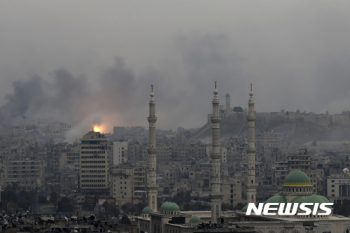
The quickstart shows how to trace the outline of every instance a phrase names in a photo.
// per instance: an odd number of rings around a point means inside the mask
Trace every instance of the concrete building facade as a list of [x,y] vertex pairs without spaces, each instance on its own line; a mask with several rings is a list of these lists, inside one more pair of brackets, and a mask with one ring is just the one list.
[[112,162],[113,160],[113,166],[117,166],[124,163],[128,162],[128,142],[126,141],[116,141],[118,142],[113,142],[113,157]]
[[99,132],[90,131],[81,139],[80,154],[80,188],[83,193],[92,193],[109,194],[109,187],[108,170],[109,166],[108,159],[108,152],[107,139],[104,135]]

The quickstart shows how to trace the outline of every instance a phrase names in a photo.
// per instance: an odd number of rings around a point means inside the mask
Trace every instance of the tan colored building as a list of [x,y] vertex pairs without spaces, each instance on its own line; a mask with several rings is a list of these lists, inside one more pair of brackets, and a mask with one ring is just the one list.
[[82,137],[81,141],[80,152],[80,188],[83,193],[109,194],[108,171],[109,166],[108,161],[108,152],[107,139],[102,133],[96,132],[91,131]]
[[311,167],[311,156],[308,154],[307,149],[299,149],[297,154],[288,156],[288,167],[290,171],[296,170],[297,169],[305,171],[310,169]]
[[117,166],[124,163],[128,162],[128,142],[126,141],[116,141],[118,142],[113,142],[113,166]]
[[238,204],[238,203],[242,203],[242,185],[241,178],[237,178],[232,178],[224,179],[222,184],[223,198],[223,203],[226,203],[234,206]]
[[133,175],[134,179],[134,189],[135,191],[142,190],[146,190],[146,182],[147,180],[146,167],[136,166],[138,167],[134,167]]
[[115,198],[117,205],[121,206],[122,205],[126,203],[132,203],[132,199],[134,190],[134,169],[132,168],[113,168],[115,169],[111,170],[110,177],[111,178],[110,187],[111,193],[113,198]]
[[18,184],[21,190],[30,190],[39,187],[41,187],[43,179],[43,161],[35,159],[27,158],[8,160],[5,162],[6,166],[4,167],[5,171],[5,185],[10,185],[16,183]]

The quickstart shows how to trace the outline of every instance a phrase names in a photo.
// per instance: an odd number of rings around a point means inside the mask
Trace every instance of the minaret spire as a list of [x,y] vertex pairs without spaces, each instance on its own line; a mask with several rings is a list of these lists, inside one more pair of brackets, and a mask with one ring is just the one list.
[[155,102],[153,89],[153,85],[151,85],[151,90],[149,106],[149,115],[148,119],[149,125],[149,145],[147,151],[149,155],[149,162],[148,181],[147,185],[148,195],[148,205],[151,207],[154,212],[157,212],[157,197],[158,187],[156,183],[156,155],[157,151],[156,144],[156,122],[157,118],[155,115],[155,107],[156,103]]
[[221,171],[220,167],[221,163],[221,158],[220,135],[220,121],[221,121],[219,113],[219,103],[217,85],[217,81],[215,81],[214,97],[212,102],[213,106],[213,115],[211,116],[212,128],[212,147],[210,155],[212,160],[212,165],[211,188],[211,192],[210,196],[211,200],[211,223],[217,223],[217,219],[221,216],[221,204],[223,195],[221,193],[221,181],[220,179],[221,175]]
[[251,85],[249,96],[250,94],[250,96],[248,104],[248,114],[247,118],[248,124],[248,146],[247,150],[248,164],[248,179],[246,187],[247,189],[247,202],[250,203],[256,203],[256,191],[257,185],[255,181],[255,155],[256,151],[255,146],[255,120],[256,118],[254,112],[254,107],[255,103],[254,103],[252,87],[252,82]]

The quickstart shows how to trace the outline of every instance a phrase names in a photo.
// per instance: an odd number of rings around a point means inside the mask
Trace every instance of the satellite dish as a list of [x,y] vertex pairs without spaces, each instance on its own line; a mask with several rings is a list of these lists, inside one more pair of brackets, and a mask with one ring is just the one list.
[[345,168],[341,171],[343,172],[343,176],[346,176],[349,171],[349,169]]

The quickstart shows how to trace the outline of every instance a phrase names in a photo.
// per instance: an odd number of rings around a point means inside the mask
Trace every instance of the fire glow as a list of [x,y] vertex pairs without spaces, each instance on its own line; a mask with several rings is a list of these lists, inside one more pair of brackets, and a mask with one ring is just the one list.
[[94,125],[93,127],[93,131],[96,132],[100,132],[101,131],[101,127],[97,125]]

